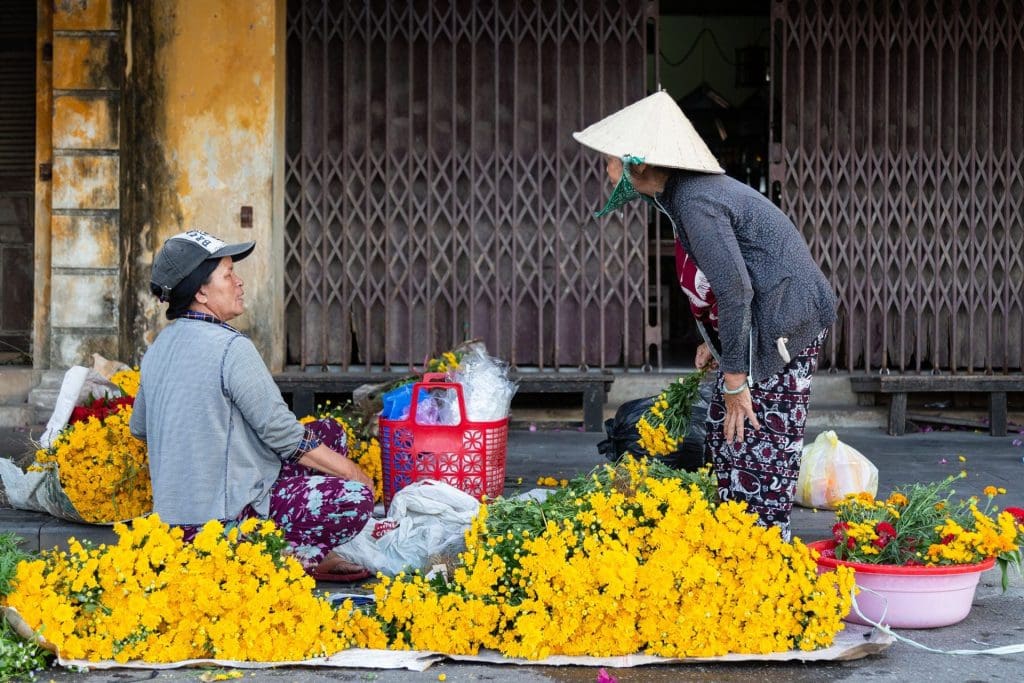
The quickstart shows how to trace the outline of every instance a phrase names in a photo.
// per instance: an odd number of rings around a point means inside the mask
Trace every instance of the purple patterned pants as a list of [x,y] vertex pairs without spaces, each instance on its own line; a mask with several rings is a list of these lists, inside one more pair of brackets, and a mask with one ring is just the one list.
[[719,371],[714,394],[709,406],[705,447],[706,459],[712,462],[717,477],[719,498],[724,501],[730,500],[747,502],[749,510],[757,514],[761,524],[779,526],[786,541],[790,539],[789,521],[801,462],[804,432],[812,376],[816,369],[819,349],[827,334],[825,330],[811,344],[788,363],[781,372],[755,384],[751,389],[751,398],[761,429],[754,432],[746,422],[743,442],[736,444],[724,440],[725,406],[722,393],[723,374]]
[[[287,463],[282,466],[271,493],[269,516],[282,531],[291,548],[293,554],[307,570],[315,568],[330,550],[351,540],[366,524],[372,515],[374,503],[372,491],[360,483],[321,473],[302,465]],[[344,455],[348,453],[344,433],[333,420],[320,420],[309,425],[327,446]],[[236,520],[221,520],[227,530],[245,519],[258,516],[251,506],[247,506]],[[181,525],[187,541],[191,541],[202,525]]]

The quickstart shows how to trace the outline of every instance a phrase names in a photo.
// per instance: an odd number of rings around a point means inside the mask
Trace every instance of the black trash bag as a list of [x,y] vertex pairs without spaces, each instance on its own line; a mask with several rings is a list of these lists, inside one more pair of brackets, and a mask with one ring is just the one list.
[[[653,396],[626,402],[619,407],[614,418],[605,420],[605,430],[608,438],[597,444],[598,451],[609,461],[616,462],[624,454],[628,452],[636,457],[649,457],[648,452],[638,444],[639,436],[636,425],[645,412],[650,408],[657,397]],[[659,456],[659,460],[670,467],[688,471],[695,471],[705,465],[704,446],[706,435],[706,422],[709,403],[714,389],[714,381],[705,381],[700,384],[700,394],[691,407],[691,418],[689,430],[678,450],[666,456]]]

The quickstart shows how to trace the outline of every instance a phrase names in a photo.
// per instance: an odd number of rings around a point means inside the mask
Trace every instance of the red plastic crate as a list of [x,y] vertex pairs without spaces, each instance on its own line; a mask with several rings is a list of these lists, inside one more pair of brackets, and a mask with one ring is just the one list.
[[[444,382],[444,374],[431,373],[424,375],[424,380],[413,385],[409,417],[403,420],[379,419],[379,438],[381,446],[383,477],[383,503],[388,507],[394,495],[404,487],[414,482],[426,479],[443,481],[479,499],[501,496],[504,485],[508,427],[508,418],[487,422],[472,422],[467,419],[462,386],[457,383]],[[459,425],[429,425],[417,423],[415,419],[421,389],[452,389],[456,393],[461,421]]]

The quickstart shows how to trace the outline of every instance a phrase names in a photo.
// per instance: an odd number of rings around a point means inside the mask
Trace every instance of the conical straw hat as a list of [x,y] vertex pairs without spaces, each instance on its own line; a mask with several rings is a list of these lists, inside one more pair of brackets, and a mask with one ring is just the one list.
[[659,91],[624,108],[591,125],[582,131],[573,133],[573,137],[582,144],[604,154],[619,157],[630,155],[641,158],[646,164],[716,174],[725,173],[714,156],[671,96],[664,91]]

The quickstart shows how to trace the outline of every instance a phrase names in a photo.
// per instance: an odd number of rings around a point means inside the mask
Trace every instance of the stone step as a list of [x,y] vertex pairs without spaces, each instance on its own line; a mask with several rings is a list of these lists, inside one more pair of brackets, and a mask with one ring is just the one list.
[[0,428],[11,428],[26,427],[37,423],[35,416],[36,411],[35,407],[27,403],[7,405],[0,405]]
[[29,394],[37,383],[39,373],[30,367],[18,366],[0,366],[0,405],[15,405],[25,403]]

